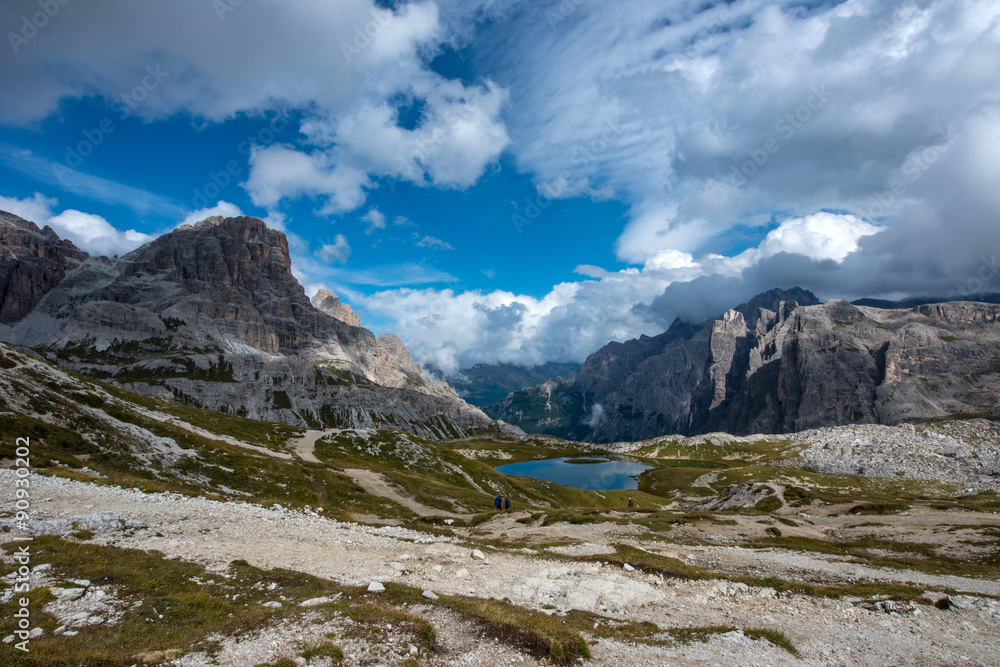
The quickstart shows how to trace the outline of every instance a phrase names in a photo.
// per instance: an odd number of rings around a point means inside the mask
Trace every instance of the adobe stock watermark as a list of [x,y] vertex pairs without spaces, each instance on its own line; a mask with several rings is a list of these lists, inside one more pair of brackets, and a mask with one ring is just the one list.
[[[235,157],[227,162],[219,171],[209,170],[205,184],[193,189],[192,205],[196,210],[211,207],[224,190],[236,182],[243,173],[243,165],[239,159]],[[283,132],[291,122],[286,111],[271,119],[267,125],[259,130],[256,134],[249,135],[236,146],[236,155],[249,157],[252,153],[254,147],[265,147],[275,142],[279,134]]]
[[930,0],[911,0],[908,2],[902,3],[894,7],[893,11],[888,18],[880,18],[876,19],[876,24],[883,35],[887,35],[907,25],[913,17],[915,12],[925,10],[930,3]]
[[545,11],[545,17],[550,28],[554,28],[576,13],[577,9],[589,0],[562,0],[554,8],[550,8]]
[[825,107],[834,94],[827,89],[826,84],[812,85],[804,103],[778,118],[774,126],[777,135],[771,135],[754,147],[745,150],[746,158],[741,157],[733,163],[728,174],[713,184],[718,190],[726,186],[732,189],[742,188],[750,179],[761,171],[782,148],[781,140],[788,142]]
[[37,5],[41,10],[29,15],[22,16],[20,29],[17,33],[10,31],[7,35],[14,53],[18,54],[21,48],[26,45],[59,14],[62,7],[68,4],[72,0],[38,0]]
[[215,11],[220,22],[225,20],[226,14],[233,12],[236,8],[242,4],[243,0],[213,0],[212,6]]
[[[511,221],[519,235],[526,226],[538,220],[546,209],[552,204],[553,200],[560,198],[567,190],[571,177],[569,170],[562,170],[554,179],[537,187],[535,197],[525,197],[523,211],[511,213]],[[578,141],[569,148],[573,165],[586,166],[594,162],[611,148],[624,133],[624,129],[613,120],[605,122],[605,130],[598,136],[587,142]]]
[[[116,130],[115,121],[110,117],[104,117],[92,128],[81,130],[82,139],[75,144],[65,146],[66,154],[62,165],[54,163],[53,170],[60,184],[65,184],[67,177],[71,175],[71,170],[80,166],[86,158],[92,154],[96,148],[103,144],[105,138]],[[110,105],[118,114],[118,120],[123,120],[148,98],[149,94],[159,86],[171,74],[162,70],[159,65],[145,67],[147,73],[137,85],[117,97]]]
[[[30,518],[31,501],[30,484],[30,438],[21,437],[15,440],[14,486],[15,508],[14,526],[22,533],[12,539],[16,542],[26,542],[32,538],[28,534],[28,522]],[[42,631],[30,629],[31,623],[30,598],[22,596],[10,599],[16,628],[13,636],[21,641],[14,644],[16,650],[28,653],[30,640],[39,635]],[[30,547],[21,545],[11,554],[17,565],[12,592],[16,594],[26,594],[30,589],[31,563]]]
[[341,42],[339,46],[347,63],[351,63],[353,58],[359,55],[372,44],[382,30],[391,23],[396,15],[390,10],[383,10],[371,9],[372,20],[361,26],[355,26],[353,43]]
[[862,210],[862,215],[870,219],[877,219],[887,214],[890,209],[902,195],[906,193],[910,186],[920,179],[951,147],[959,137],[951,125],[939,133],[938,140],[933,144],[911,154],[902,165],[901,169],[902,177],[892,179],[888,184],[887,188],[873,195],[873,201]]

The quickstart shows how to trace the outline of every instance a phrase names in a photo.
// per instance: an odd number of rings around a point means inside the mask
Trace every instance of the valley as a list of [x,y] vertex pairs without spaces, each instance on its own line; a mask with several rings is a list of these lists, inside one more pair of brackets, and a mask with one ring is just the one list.
[[[9,566],[20,536],[33,537],[31,616],[42,632],[32,642],[35,665],[101,659],[107,664],[249,665],[266,664],[567,664],[585,655],[589,664],[902,664],[918,649],[929,663],[991,664],[1000,620],[1000,449],[994,422],[958,419],[899,426],[846,426],[778,436],[672,436],[602,445],[499,432],[439,442],[394,429],[313,430],[244,418],[135,394],[59,367],[26,352],[3,345],[3,431],[31,439],[31,517],[26,530],[17,527],[14,496],[3,495],[0,533]],[[652,466],[635,491],[585,491],[493,471],[502,463],[615,453],[637,458]],[[512,497],[512,510],[495,512],[491,501],[498,492]],[[3,488],[12,489],[16,471],[0,469]],[[12,439],[4,441],[6,465],[13,466]],[[5,613],[0,634],[11,635],[13,618]]]

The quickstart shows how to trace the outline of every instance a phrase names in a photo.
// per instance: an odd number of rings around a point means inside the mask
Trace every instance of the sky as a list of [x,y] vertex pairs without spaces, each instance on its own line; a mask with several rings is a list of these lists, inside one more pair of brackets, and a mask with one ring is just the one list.
[[0,208],[52,228],[92,254],[121,255],[178,226],[214,215],[256,215],[288,235],[294,272],[309,294],[326,287],[352,306],[369,329],[398,333],[417,360],[449,373],[479,363],[579,362],[609,341],[661,333],[677,318],[700,322],[770,288],[801,286],[825,298],[951,296],[1000,290],[1000,11],[995,0],[704,1],[494,0],[173,0],[169,4],[123,0],[6,0],[0,7]]

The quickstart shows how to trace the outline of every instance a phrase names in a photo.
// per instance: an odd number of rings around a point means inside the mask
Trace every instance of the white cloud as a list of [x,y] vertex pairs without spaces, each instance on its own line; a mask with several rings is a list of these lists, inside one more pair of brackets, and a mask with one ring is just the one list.
[[5,210],[32,222],[41,227],[48,225],[61,237],[69,239],[78,247],[93,255],[123,255],[156,237],[131,229],[124,231],[119,230],[102,217],[69,208],[54,216],[53,209],[58,203],[56,199],[46,197],[38,192],[31,197],[23,199],[0,197],[0,210]]
[[350,255],[351,251],[350,246],[346,238],[341,234],[337,234],[334,238],[334,243],[330,244],[325,244],[317,251],[316,256],[328,263],[334,263],[345,264]]
[[50,219],[48,224],[61,236],[69,239],[82,249],[92,254],[109,256],[124,254],[156,238],[154,236],[132,230],[121,231],[115,228],[106,220],[99,216],[69,209]]
[[26,220],[33,222],[41,227],[47,224],[52,215],[52,209],[58,204],[56,199],[46,197],[37,191],[32,197],[21,199],[5,197],[0,196],[0,209],[14,214]]
[[[664,250],[697,253],[740,251],[739,245],[711,249],[709,241],[725,239],[733,226],[756,227],[770,223],[770,211],[801,218],[820,210],[842,211],[887,228],[917,226],[923,211],[932,210],[975,237],[987,221],[967,215],[969,202],[906,180],[906,191],[881,208],[871,205],[911,160],[939,142],[938,133],[951,124],[965,137],[1000,96],[1000,41],[996,36],[1000,5],[989,0],[900,3],[893,0],[848,1],[804,8],[798,0],[658,3],[622,0],[611,15],[600,4],[578,2],[571,16],[554,27],[529,8],[515,14],[500,32],[483,41],[480,53],[509,91],[510,102],[505,115],[515,160],[540,186],[560,181],[559,197],[614,195],[630,205],[630,220],[615,246],[619,259],[641,265]],[[984,149],[974,175],[994,173],[996,153]],[[937,245],[948,232],[940,229],[922,245]]]
[[254,147],[250,159],[251,170],[248,180],[244,185],[254,204],[271,209],[275,208],[284,199],[295,199],[302,196],[325,197],[326,201],[322,209],[322,213],[333,214],[351,210],[361,205],[366,197],[364,188],[372,185],[364,171],[355,168],[332,163],[328,157],[321,153],[308,154],[283,145],[262,148]]
[[365,232],[369,236],[377,230],[385,229],[386,225],[386,220],[384,215],[378,209],[372,208],[365,215],[361,217],[361,220],[368,222],[368,226]]
[[215,206],[196,210],[189,214],[179,225],[192,225],[213,216],[232,217],[238,217],[244,215],[239,207],[232,203],[220,200]]
[[453,246],[444,240],[434,237],[425,235],[421,239],[418,234],[416,244],[418,247],[437,248],[447,250],[454,250]]
[[[439,75],[428,66],[441,44],[458,39],[493,0],[464,3],[461,12],[450,6],[443,18],[435,1],[400,2],[391,10],[372,0],[345,0],[330,4],[309,0],[288,0],[280,5],[176,0],[168,6],[111,0],[93,6],[69,3],[12,58],[0,59],[0,123],[31,125],[55,113],[62,101],[96,95],[149,122],[183,114],[213,122],[280,109],[298,109],[306,116],[301,128],[312,147],[302,153],[288,147],[257,148],[245,186],[255,203],[273,210],[283,201],[305,197],[322,199],[321,214],[334,215],[359,207],[373,185],[369,176],[389,176],[441,187],[469,187],[510,142],[500,115],[507,91],[488,81],[470,85]],[[39,9],[36,0],[13,0],[0,4],[0,25],[16,26]],[[407,101],[423,105],[423,115],[415,127],[402,127],[396,116],[396,106]]]
[[[451,373],[479,362],[533,365],[549,361],[580,361],[610,341],[624,341],[642,334],[653,335],[663,332],[676,316],[703,318],[715,315],[760,291],[775,287],[773,275],[761,269],[762,264],[777,256],[797,258],[796,262],[842,264],[860,254],[862,239],[884,231],[852,216],[822,212],[806,217],[787,220],[776,227],[756,246],[733,258],[710,254],[700,257],[674,250],[664,250],[651,257],[642,270],[633,268],[613,272],[591,265],[578,266],[576,271],[597,280],[560,283],[541,299],[500,290],[490,292],[425,289],[390,289],[368,297],[354,296],[371,313],[395,322],[415,358]],[[695,286],[707,279],[724,278],[742,283],[742,290],[718,289],[717,282],[705,283],[705,289],[689,290],[687,303],[664,302],[663,295],[676,286]]]

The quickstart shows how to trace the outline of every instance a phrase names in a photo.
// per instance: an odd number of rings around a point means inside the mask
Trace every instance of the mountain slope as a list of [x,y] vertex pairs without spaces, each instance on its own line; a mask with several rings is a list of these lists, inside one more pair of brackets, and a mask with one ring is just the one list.
[[792,432],[815,427],[852,423],[891,424],[958,414],[997,415],[1000,392],[1000,305],[964,302],[924,305],[907,310],[887,310],[855,306],[837,299],[820,305],[809,292],[772,290],[700,326],[676,322],[665,334],[606,346],[586,360],[575,377],[519,391],[485,410],[490,414],[532,431],[599,442],[643,439],[669,433],[689,435],[717,431],[739,434]]
[[323,312],[312,304],[291,272],[286,238],[257,218],[213,218],[177,229],[118,259],[94,258],[23,220],[7,214],[0,218],[0,239],[10,254],[0,266],[0,283],[4,288],[5,321],[0,324],[0,340],[32,347],[72,369],[116,382],[138,393],[153,395],[166,391],[187,403],[256,418],[317,427],[321,423],[344,427],[390,426],[434,438],[463,436],[469,429],[492,427],[492,421],[478,409],[468,405],[446,384],[428,379],[395,335],[374,336],[370,331]]

